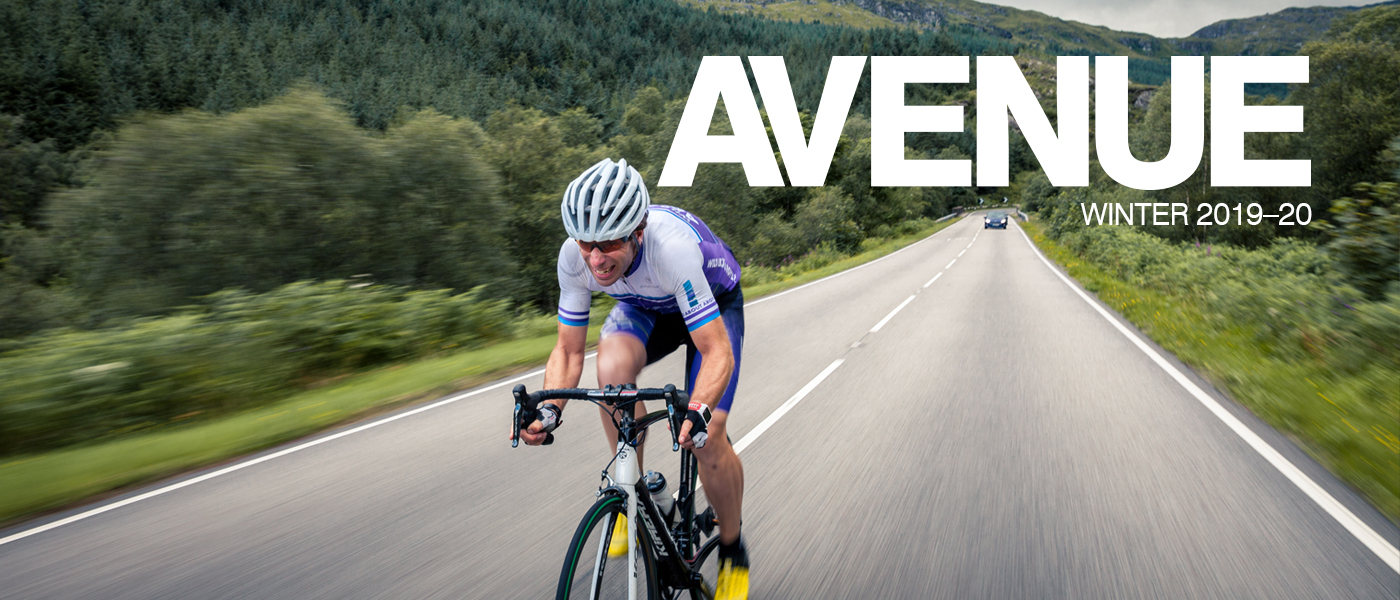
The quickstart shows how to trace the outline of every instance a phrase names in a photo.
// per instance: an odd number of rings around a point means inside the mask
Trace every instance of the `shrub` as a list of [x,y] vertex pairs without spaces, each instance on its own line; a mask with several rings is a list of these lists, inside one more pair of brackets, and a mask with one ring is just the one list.
[[1085,226],[1077,203],[1103,201],[1093,191],[1075,190],[1055,198],[1045,212],[1048,234],[1087,260],[1125,282],[1170,294],[1192,298],[1223,324],[1248,330],[1275,355],[1292,360],[1316,360],[1342,371],[1357,373],[1378,364],[1388,369],[1400,369],[1400,284],[1392,284],[1393,292],[1381,300],[1367,301],[1366,295],[1338,276],[1334,255],[1306,241],[1279,238],[1267,247],[1251,250],[1225,245],[1171,242],[1125,226]]
[[50,331],[0,357],[0,454],[31,452],[203,416],[248,409],[276,400],[304,383],[366,367],[480,345],[515,335],[521,330],[540,330],[539,318],[513,320],[507,302],[480,298],[481,288],[453,296],[447,290],[415,291],[389,286],[333,281],[289,284],[262,295],[234,289],[211,295],[205,305],[190,307],[175,316],[132,321],[122,327],[91,331]]

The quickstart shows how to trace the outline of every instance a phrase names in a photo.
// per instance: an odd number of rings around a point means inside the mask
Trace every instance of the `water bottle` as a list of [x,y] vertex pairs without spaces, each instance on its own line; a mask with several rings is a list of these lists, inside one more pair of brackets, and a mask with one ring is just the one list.
[[648,471],[644,478],[644,482],[653,502],[668,524],[673,520],[672,515],[674,500],[668,490],[667,482],[661,473],[654,471]]

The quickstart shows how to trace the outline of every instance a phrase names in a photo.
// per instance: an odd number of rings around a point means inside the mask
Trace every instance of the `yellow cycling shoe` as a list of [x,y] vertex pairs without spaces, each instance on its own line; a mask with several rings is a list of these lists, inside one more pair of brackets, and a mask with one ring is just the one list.
[[627,536],[627,518],[622,515],[618,515],[615,522],[608,549],[608,556],[611,558],[616,558],[624,556],[628,553],[629,546]]
[[715,600],[747,600],[749,584],[749,571],[747,567],[734,565],[732,560],[726,560],[721,563],[721,569],[717,579]]
[[716,581],[715,600],[747,600],[749,587],[749,561],[742,537],[731,546],[721,545],[719,549],[719,559],[720,569]]

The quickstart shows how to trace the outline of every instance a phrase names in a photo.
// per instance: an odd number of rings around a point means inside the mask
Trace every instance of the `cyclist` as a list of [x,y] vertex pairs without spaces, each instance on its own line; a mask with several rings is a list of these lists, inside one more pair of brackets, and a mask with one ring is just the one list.
[[[641,175],[624,160],[602,159],[569,184],[560,207],[568,236],[560,251],[557,270],[560,287],[558,339],[547,363],[544,388],[576,388],[582,373],[591,291],[601,291],[618,300],[601,329],[597,360],[598,385],[634,384],[641,369],[684,345],[687,349],[687,389],[692,400],[678,440],[697,457],[700,479],[717,516],[720,540],[716,599],[747,599],[749,562],[740,531],[743,482],[743,467],[726,435],[726,425],[738,379],[744,327],[740,267],[729,248],[698,218],[679,208],[651,204]],[[541,418],[520,433],[527,444],[537,445],[558,425],[567,400],[552,400],[541,406]],[[609,555],[626,554],[627,541],[625,521],[618,519]],[[610,452],[616,449],[618,431],[605,411],[601,412]],[[636,415],[645,415],[645,409],[637,402]]]

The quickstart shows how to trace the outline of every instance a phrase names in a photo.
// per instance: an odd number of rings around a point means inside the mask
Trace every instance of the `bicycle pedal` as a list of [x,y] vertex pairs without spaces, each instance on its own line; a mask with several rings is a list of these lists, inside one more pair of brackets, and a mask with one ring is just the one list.
[[708,507],[699,515],[697,515],[697,524],[703,535],[707,537],[711,535],[717,524],[717,519],[713,507]]

